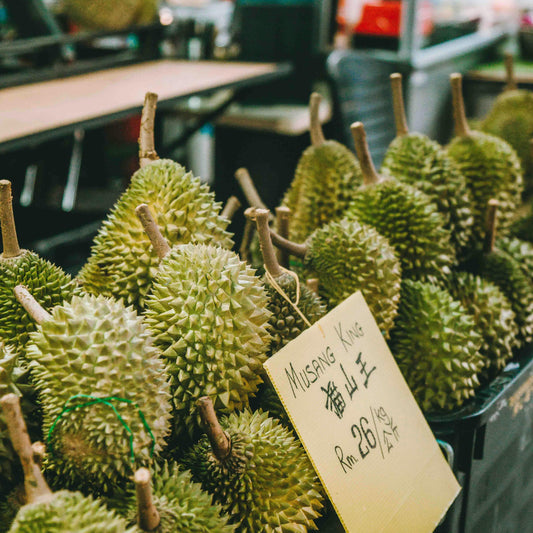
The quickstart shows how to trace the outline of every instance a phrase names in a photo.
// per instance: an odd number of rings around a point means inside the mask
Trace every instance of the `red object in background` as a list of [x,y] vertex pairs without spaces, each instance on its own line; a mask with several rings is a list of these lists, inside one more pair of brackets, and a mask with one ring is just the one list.
[[[389,37],[399,37],[401,29],[402,9],[402,1],[392,0],[383,0],[379,1],[366,2],[363,7],[360,20],[351,29],[351,33],[376,36]],[[421,2],[418,17],[421,31],[423,35],[428,35],[433,30],[431,3],[427,1]],[[344,15],[344,5],[347,0],[340,0],[338,5],[337,22],[343,30],[346,28],[346,21]]]

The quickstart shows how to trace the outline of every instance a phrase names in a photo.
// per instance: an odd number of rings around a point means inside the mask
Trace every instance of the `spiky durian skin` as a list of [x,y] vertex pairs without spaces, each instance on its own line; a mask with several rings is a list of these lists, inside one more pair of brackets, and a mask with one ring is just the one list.
[[25,345],[28,341],[30,333],[36,329],[36,325],[16,299],[13,290],[17,285],[24,285],[38,302],[42,306],[47,309],[60,304],[81,292],[69,275],[56,266],[32,252],[27,250],[22,250],[22,254],[13,258],[0,257],[0,339],[5,339],[19,352],[23,353]]
[[520,159],[526,182],[526,189],[530,190],[533,186],[533,158],[531,152],[530,140],[533,136],[533,93],[526,90],[510,90],[502,93],[497,97],[490,111],[481,124],[481,130],[485,132],[504,139],[516,152]]
[[482,343],[482,339],[476,328],[474,320],[466,311],[460,302],[454,300],[446,290],[425,282],[409,280],[402,282],[402,291],[398,315],[395,326],[391,333],[391,350],[407,382],[421,409],[427,412],[453,410],[475,394],[475,389],[479,385],[478,374],[484,366],[483,357],[478,353]]
[[315,231],[307,241],[308,251],[305,258],[305,264],[316,273],[320,281],[319,293],[325,298],[329,311],[356,291],[361,290],[382,332],[387,336],[394,322],[400,295],[401,272],[400,261],[386,238],[381,236],[375,229],[357,220],[334,221]]
[[95,239],[90,258],[77,276],[85,290],[91,293],[123,298],[126,303],[142,308],[160,261],[135,213],[135,208],[143,202],[149,205],[155,217],[158,227],[170,245],[184,243],[210,243],[229,248],[233,245],[230,235],[226,230],[229,221],[220,215],[221,204],[214,201],[214,195],[205,184],[179,164],[165,159],[152,162],[134,173],[128,188],[118,200],[107,219],[103,223]]
[[522,171],[517,154],[510,145],[503,140],[483,132],[473,131],[469,136],[455,137],[448,147],[448,154],[455,162],[466,179],[472,201],[471,209],[474,217],[473,232],[473,243],[482,242],[485,234],[485,226],[488,201],[493,198],[499,200],[498,223],[500,231],[505,232],[511,223],[513,214],[516,208],[520,204],[523,187]]
[[529,343],[533,340],[533,283],[530,278],[526,277],[519,262],[515,261],[512,256],[502,250],[495,249],[479,258],[474,269],[475,272],[497,285],[509,301],[515,314],[515,320],[519,330],[518,339],[520,346]]
[[[270,345],[270,353],[274,354],[305,330],[308,326],[292,305],[287,300],[272,284],[268,278],[263,278],[269,299],[268,308],[272,314],[269,320],[272,339]],[[297,307],[307,320],[312,324],[325,315],[326,309],[320,298],[306,286],[296,282],[295,278],[288,273],[274,279],[278,286],[293,303],[298,302]]]
[[471,201],[465,178],[443,148],[437,143],[426,136],[418,133],[409,133],[395,138],[389,146],[382,165],[381,171],[393,176],[399,180],[410,184],[421,190],[430,197],[446,220],[446,227],[450,230],[451,241],[455,248],[458,255],[463,255],[470,241],[473,217],[470,207]]
[[[180,469],[176,464],[165,462],[161,464],[154,464],[152,479],[152,490],[153,502],[160,516],[160,524],[154,531],[158,533],[231,533],[235,531],[235,526],[228,524],[228,517],[221,514],[223,508],[218,504],[212,502],[212,496],[203,490],[200,484],[193,481],[189,471]],[[135,491],[133,489],[126,493],[114,498],[108,505],[126,518],[128,525],[135,525],[137,521],[137,505]]]
[[504,367],[506,363],[513,355],[512,351],[518,344],[517,338],[518,330],[515,320],[515,315],[508,300],[496,285],[478,276],[463,272],[453,274],[446,287],[454,299],[460,302],[469,314],[474,318],[477,332],[481,334],[483,342],[479,351],[485,359],[485,367],[481,374],[485,378],[491,378]]
[[75,532],[84,533],[130,533],[141,532],[136,527],[127,528],[125,520],[109,510],[97,500],[84,496],[80,492],[60,491],[55,493],[47,500],[28,504],[21,508],[17,515],[9,533],[71,533]]
[[279,420],[287,428],[292,429],[292,424],[286,411],[273,385],[269,382],[265,382],[262,386],[255,400],[256,408],[268,413],[269,416]]
[[194,479],[201,483],[204,489],[214,495],[214,501],[219,502],[230,517],[230,522],[237,524],[237,531],[243,533],[280,533],[300,531],[304,533],[310,529],[315,529],[314,520],[318,518],[323,505],[320,483],[311,464],[298,440],[276,420],[261,411],[251,412],[247,410],[240,413],[234,413],[221,419],[220,423],[231,439],[232,449],[230,456],[222,462],[214,456],[207,438],[203,437],[184,458],[184,466],[190,469]]
[[330,140],[316,146],[311,146],[306,149],[299,160],[293,181],[281,204],[291,208],[290,238],[297,242],[303,242],[315,229],[319,228],[331,220],[341,217],[351,201],[354,189],[362,183],[362,174],[358,163],[353,153],[340,143]]
[[531,243],[515,238],[502,238],[497,240],[496,247],[499,249],[510,255],[519,265],[525,277],[529,279],[533,285],[533,246]]
[[533,243],[533,213],[529,213],[521,217],[514,221],[511,227],[510,231],[511,235],[515,237],[528,242]]
[[[49,441],[51,467],[59,472],[66,487],[80,483],[104,491],[109,490],[140,466],[150,464],[152,439],[139,414],[140,409],[155,439],[155,453],[160,450],[168,430],[170,417],[169,386],[164,364],[141,318],[132,308],[112,299],[89,295],[72,298],[72,302],[53,308],[51,319],[43,322],[31,336],[27,349],[32,375],[40,395],[44,417],[43,430]],[[99,398],[110,397],[126,399],[131,403],[113,401],[113,405],[132,432],[135,463],[131,462],[129,434],[110,406],[99,403],[63,413],[66,402],[70,400],[72,406],[90,400],[72,398],[79,393]],[[53,424],[63,412],[62,416],[51,433]]]
[[416,279],[441,278],[450,273],[450,268],[455,262],[455,252],[450,240],[450,232],[445,227],[445,221],[427,195],[408,184],[392,179],[385,179],[376,184],[361,187],[354,195],[354,199],[346,215],[349,219],[354,218],[375,228],[382,236],[387,238],[399,257],[403,276]]
[[268,299],[265,288],[250,266],[240,260],[234,252],[213,246],[188,244],[175,246],[163,260],[147,301],[146,322],[169,364],[175,416],[174,434],[193,437],[201,425],[195,401],[205,395],[211,396],[216,410],[227,413],[247,406],[262,380],[262,365],[265,360],[270,341],[269,326],[270,313],[267,308]]

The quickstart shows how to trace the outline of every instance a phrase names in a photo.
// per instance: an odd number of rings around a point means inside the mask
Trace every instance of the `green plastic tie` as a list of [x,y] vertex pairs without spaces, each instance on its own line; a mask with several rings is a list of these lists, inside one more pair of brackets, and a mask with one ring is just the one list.
[[[53,456],[53,449],[51,442],[52,435],[59,420],[66,414],[80,408],[89,407],[96,404],[102,404],[111,408],[127,432],[130,445],[131,462],[135,463],[135,456],[133,446],[134,435],[131,429],[119,413],[116,408],[111,402],[116,401],[130,404],[136,407],[141,421],[151,438],[152,442],[150,453],[150,457],[152,457],[155,449],[155,439],[151,429],[147,422],[143,413],[138,404],[128,399],[111,396],[100,398],[94,396],[82,394],[77,394],[70,397],[65,403],[62,411],[56,418],[51,426],[47,436],[47,444]],[[68,405],[71,401],[79,398],[91,400],[90,401],[71,406]]]

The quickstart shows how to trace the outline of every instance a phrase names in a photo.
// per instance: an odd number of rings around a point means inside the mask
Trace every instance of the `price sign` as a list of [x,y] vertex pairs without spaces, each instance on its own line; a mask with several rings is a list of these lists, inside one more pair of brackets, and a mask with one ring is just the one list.
[[461,489],[414,399],[362,295],[358,292],[346,300],[268,360],[265,367],[318,474],[347,532],[375,533],[425,533],[432,532]]

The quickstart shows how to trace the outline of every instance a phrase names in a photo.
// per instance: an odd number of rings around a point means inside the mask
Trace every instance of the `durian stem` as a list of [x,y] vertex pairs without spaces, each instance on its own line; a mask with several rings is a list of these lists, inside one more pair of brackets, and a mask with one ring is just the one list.
[[268,224],[270,211],[262,209],[255,209],[255,217],[261,250],[263,257],[265,268],[272,277],[277,278],[283,275],[283,270],[280,268],[272,242],[270,235],[269,222]]
[[17,285],[14,289],[14,293],[16,298],[30,316],[37,324],[41,324],[49,320],[53,317],[38,303],[25,286],[21,285]]
[[21,462],[24,474],[24,483],[27,501],[30,503],[43,498],[51,496],[52,493],[45,480],[39,468],[34,461],[34,453],[27,430],[20,406],[20,401],[17,395],[11,393],[4,396],[0,399],[0,403],[13,447],[18,455]]
[[399,73],[392,73],[390,77],[393,101],[393,111],[395,120],[396,132],[397,137],[407,135],[409,132],[407,124],[403,95],[402,84],[402,75]]
[[141,223],[145,232],[149,238],[156,253],[159,258],[162,259],[169,253],[171,249],[167,241],[160,231],[148,205],[146,204],[141,204],[136,207],[135,212]]
[[[290,219],[291,211],[289,207],[284,206],[280,206],[275,209],[276,214],[277,226],[277,231],[280,236],[286,239],[290,238],[289,237],[290,227]],[[279,264],[285,268],[289,268],[289,254],[285,249],[278,248],[278,252],[277,256]]]
[[366,133],[363,124],[360,122],[356,122],[351,125],[351,129],[356,151],[360,164],[363,176],[364,182],[366,185],[377,184],[380,180],[372,160],[366,138]]
[[308,249],[307,245],[295,243],[289,240],[282,237],[277,233],[270,228],[270,236],[272,241],[274,245],[280,248],[287,250],[290,254],[300,258],[304,259],[307,253]]
[[507,52],[504,56],[504,60],[506,75],[506,84],[504,88],[504,91],[514,90],[518,89],[516,79],[514,73],[514,58],[511,53]]
[[139,142],[139,155],[140,167],[142,168],[153,161],[158,160],[159,158],[155,149],[154,132],[155,115],[158,96],[154,93],[148,92],[146,93],[142,111],[141,120]]
[[22,253],[18,242],[12,206],[12,193],[11,182],[7,180],[0,180],[0,221],[3,245],[3,257],[7,258],[16,257]]
[[251,207],[265,209],[269,209],[263,202],[259,194],[247,169],[245,168],[239,168],[235,173],[235,177],[239,184],[247,201]]
[[319,93],[313,92],[310,97],[309,110],[310,108],[310,131],[311,141],[313,146],[320,146],[325,142],[325,138],[323,133],[322,126],[320,120],[320,105],[322,97]]
[[138,520],[137,521],[139,527],[144,531],[150,532],[155,530],[160,525],[160,515],[153,502],[151,482],[151,475],[149,470],[145,468],[140,468],[135,473],[134,478],[136,489],[136,493]]
[[245,217],[246,219],[243,234],[239,251],[239,255],[243,261],[250,262],[250,248],[255,232],[255,208],[249,206],[244,212]]
[[35,462],[39,469],[42,469],[44,459],[46,455],[46,447],[42,442],[38,441],[32,444],[33,458]]
[[211,398],[206,396],[199,399],[197,403],[200,411],[200,415],[212,448],[214,454],[221,461],[227,458],[231,452],[231,440],[222,428],[217,418]]
[[497,213],[499,204],[498,200],[494,199],[490,199],[488,202],[486,225],[485,239],[484,246],[484,252],[489,253],[493,252],[495,244],[496,239],[497,217]]
[[319,279],[317,278],[310,278],[306,280],[306,286],[313,292],[318,295],[319,285]]
[[233,217],[238,210],[241,206],[241,203],[236,196],[230,196],[227,201],[220,215],[230,221],[234,218]]
[[452,73],[450,76],[450,80],[452,92],[452,102],[456,136],[463,137],[471,135],[471,132],[466,117],[463,94],[462,91],[462,75],[459,73]]

